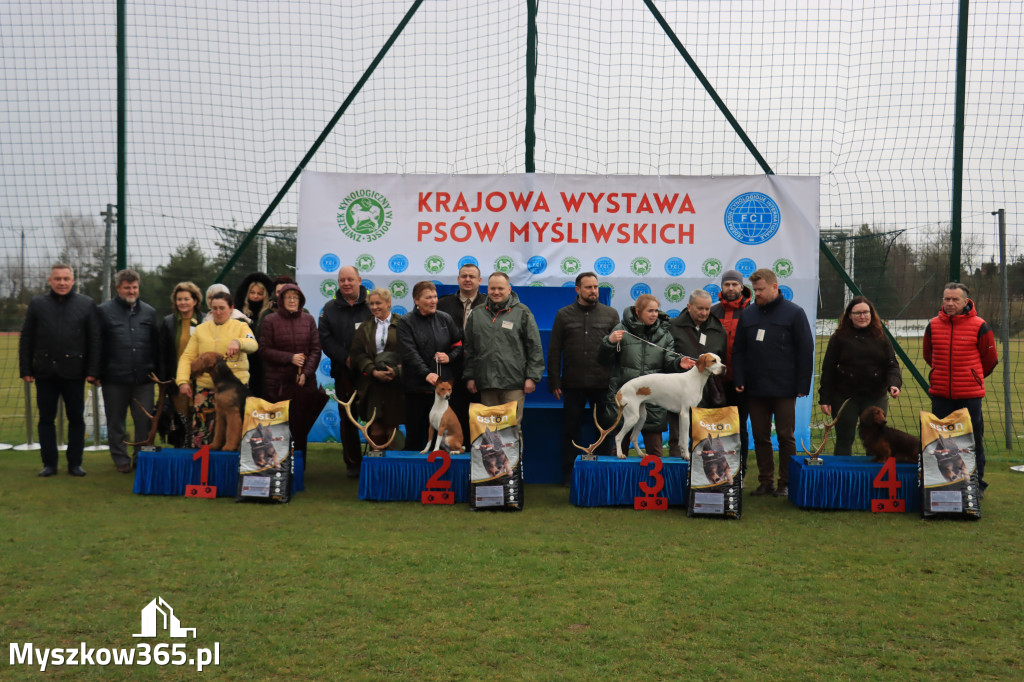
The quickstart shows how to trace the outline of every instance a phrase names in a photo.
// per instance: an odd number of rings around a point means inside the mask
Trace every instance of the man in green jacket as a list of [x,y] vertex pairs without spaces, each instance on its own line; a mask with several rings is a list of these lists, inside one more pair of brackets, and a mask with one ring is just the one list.
[[521,425],[525,395],[533,392],[544,373],[544,360],[541,339],[536,320],[528,307],[519,302],[518,296],[512,291],[509,278],[504,272],[494,272],[488,279],[488,302],[472,310],[465,324],[465,366],[463,375],[470,393],[479,393],[479,401],[486,406],[494,406],[517,401],[517,420]]

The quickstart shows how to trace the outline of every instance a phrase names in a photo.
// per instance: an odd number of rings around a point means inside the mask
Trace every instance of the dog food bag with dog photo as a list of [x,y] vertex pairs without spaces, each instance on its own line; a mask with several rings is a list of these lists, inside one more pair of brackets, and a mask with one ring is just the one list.
[[921,411],[921,438],[922,450],[919,465],[921,485],[921,508],[923,517],[945,517],[979,519],[981,515],[979,494],[980,490],[974,450],[974,440],[972,424],[968,410],[961,407],[942,420],[927,412]]
[[481,404],[471,403],[469,409],[470,435],[472,443],[469,499],[470,509],[523,510],[523,479],[520,434],[517,425],[517,402],[511,402],[499,406],[487,407]]
[[293,464],[291,435],[289,424],[289,413],[290,401],[272,403],[250,396],[246,402],[239,462],[239,477],[235,501],[251,501],[285,503],[290,500],[292,489]]
[[712,516],[733,519],[741,519],[742,497],[742,474],[738,407],[733,406],[718,408],[692,408],[691,415],[692,448],[689,471],[689,491],[687,509],[687,516]]

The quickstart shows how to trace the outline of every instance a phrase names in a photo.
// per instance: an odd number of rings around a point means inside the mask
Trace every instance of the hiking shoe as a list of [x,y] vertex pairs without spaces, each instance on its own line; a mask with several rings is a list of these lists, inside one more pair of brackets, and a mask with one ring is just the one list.
[[761,483],[757,488],[757,489],[751,492],[751,496],[760,496],[769,495],[773,493],[774,489],[771,483]]

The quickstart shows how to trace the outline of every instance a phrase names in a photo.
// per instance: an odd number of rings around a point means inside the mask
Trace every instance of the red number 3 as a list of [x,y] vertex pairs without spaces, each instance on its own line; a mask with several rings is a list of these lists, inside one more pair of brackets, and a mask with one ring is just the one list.
[[663,466],[662,460],[659,456],[651,454],[646,454],[641,461],[641,466],[646,467],[653,462],[653,466],[648,474],[656,483],[652,486],[645,481],[641,481],[639,484],[640,489],[648,496],[656,496],[661,492],[664,487],[664,479],[661,473]]

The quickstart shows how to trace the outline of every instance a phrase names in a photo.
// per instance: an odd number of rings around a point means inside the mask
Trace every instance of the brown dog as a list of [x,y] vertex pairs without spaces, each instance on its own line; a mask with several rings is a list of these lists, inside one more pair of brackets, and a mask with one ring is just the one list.
[[898,430],[886,426],[886,413],[876,405],[864,410],[860,417],[858,430],[859,436],[868,455],[873,456],[875,462],[883,462],[891,456],[896,458],[897,462],[917,462],[920,451],[920,442],[919,438]]
[[193,362],[190,369],[194,377],[208,372],[213,380],[215,393],[214,401],[216,413],[213,439],[210,445],[211,450],[219,450],[238,451],[240,446],[244,406],[248,390],[234,374],[221,354],[213,352],[203,352]]

